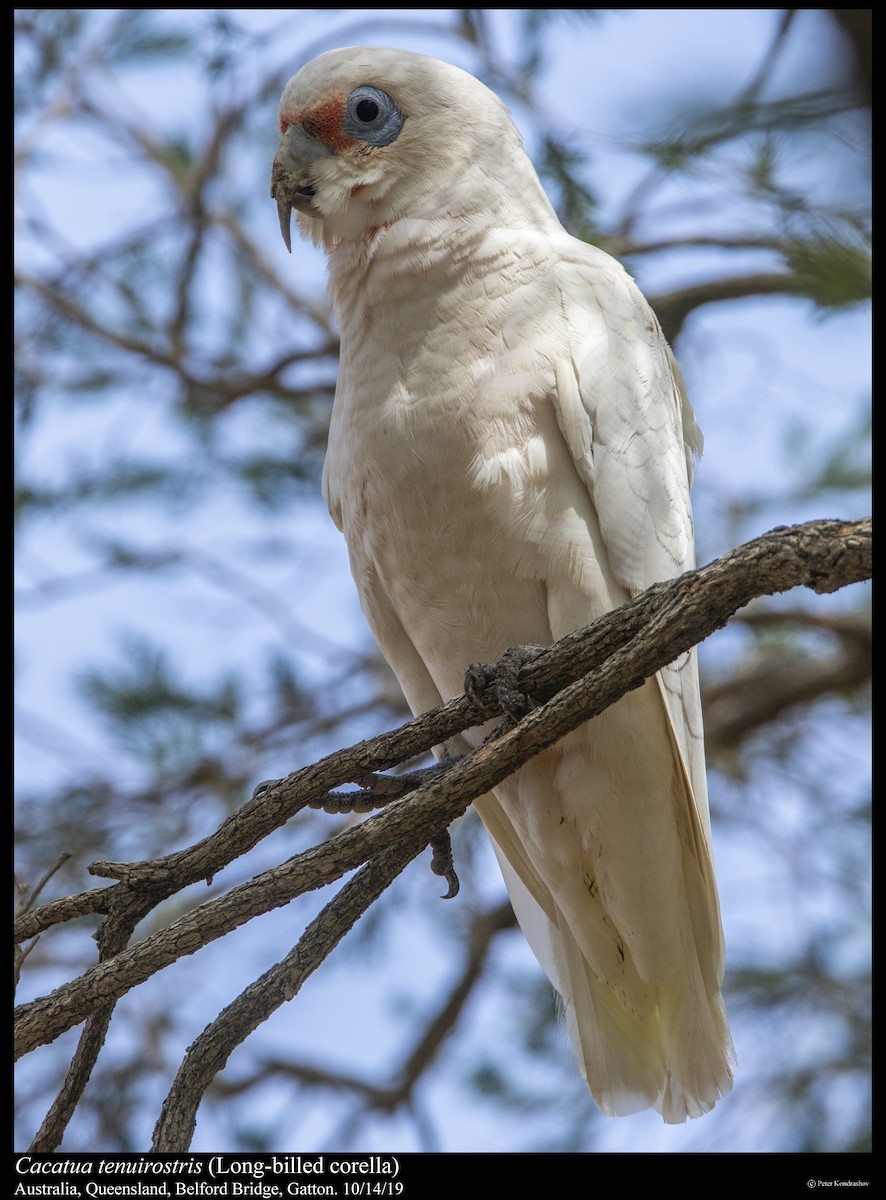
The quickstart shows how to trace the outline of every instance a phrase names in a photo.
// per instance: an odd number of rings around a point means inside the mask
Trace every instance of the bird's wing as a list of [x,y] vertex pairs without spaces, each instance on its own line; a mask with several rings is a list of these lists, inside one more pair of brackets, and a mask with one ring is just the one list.
[[[687,397],[682,377],[655,315],[630,276],[608,254],[563,235],[561,293],[566,317],[577,334],[572,356],[560,361],[554,401],[561,429],[596,510],[612,573],[631,596],[656,583],[695,567],[693,520],[689,492],[694,460],[700,454],[703,439]],[[702,720],[695,651],[691,651],[663,669],[658,676],[680,755],[706,837],[710,838]]]

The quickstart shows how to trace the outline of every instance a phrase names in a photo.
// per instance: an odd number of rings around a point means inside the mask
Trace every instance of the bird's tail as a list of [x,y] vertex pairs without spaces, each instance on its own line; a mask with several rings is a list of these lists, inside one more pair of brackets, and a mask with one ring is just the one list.
[[[717,971],[710,962],[704,970],[698,955],[700,913],[694,911],[691,894],[682,922],[682,944],[674,948],[672,971],[644,983],[624,941],[618,940],[619,953],[625,954],[622,976],[627,986],[621,993],[604,979],[598,948],[585,938],[582,946],[571,931],[576,924],[573,914],[571,923],[529,858],[506,813],[494,797],[483,797],[477,806],[491,836],[517,919],[532,949],[561,998],[566,1021],[583,1073],[596,1102],[606,1115],[622,1116],[655,1107],[667,1123],[679,1123],[707,1112],[731,1089],[733,1052]],[[569,894],[561,886],[561,900]]]
[[556,974],[555,984],[562,998],[567,1024],[584,1074],[596,1102],[606,1115],[623,1116],[651,1107],[660,1112],[666,1123],[679,1123],[710,1111],[732,1085],[732,1045],[720,991],[708,992],[698,967],[687,980],[684,968],[652,990],[648,1012],[639,1017],[626,1009],[609,986],[600,982],[568,928],[564,924],[550,931]]

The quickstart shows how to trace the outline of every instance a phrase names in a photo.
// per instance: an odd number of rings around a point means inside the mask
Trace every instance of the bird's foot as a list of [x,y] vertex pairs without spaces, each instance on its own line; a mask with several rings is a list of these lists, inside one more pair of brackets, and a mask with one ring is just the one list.
[[534,646],[518,646],[507,649],[497,663],[476,663],[468,666],[464,679],[464,692],[479,711],[488,716],[496,716],[499,709],[491,705],[484,695],[488,688],[492,688],[500,710],[515,723],[538,705],[528,693],[520,689],[518,680],[521,668],[544,651],[544,647]]
[[453,856],[450,836],[448,830],[443,831],[429,842],[432,852],[431,868],[434,874],[446,879],[450,890],[441,898],[450,899],[455,897],[459,890],[459,881],[454,868]]

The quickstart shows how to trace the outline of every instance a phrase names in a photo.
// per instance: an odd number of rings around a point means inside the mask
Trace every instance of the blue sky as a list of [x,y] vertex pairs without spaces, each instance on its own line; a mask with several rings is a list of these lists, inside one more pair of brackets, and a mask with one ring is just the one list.
[[[368,636],[348,573],[345,547],[317,499],[270,519],[266,533],[299,547],[297,562],[272,558],[261,566],[260,583],[287,608],[287,628],[219,584],[218,564],[252,573],[251,529],[235,496],[221,493],[181,525],[173,513],[126,509],[87,528],[63,521],[48,522],[22,545],[17,577],[23,598],[17,624],[17,779],[23,792],[64,775],[73,759],[86,771],[102,769],[109,751],[100,728],[83,713],[72,679],[93,658],[112,662],[124,630],[172,640],[180,666],[193,679],[214,677],[221,661],[248,669],[270,646],[294,651],[307,678],[324,679],[332,649],[364,647]],[[732,505],[750,494],[779,493],[850,429],[870,390],[870,320],[866,309],[819,316],[804,302],[775,298],[709,308],[694,317],[676,346],[707,441],[694,492],[701,562],[772,525],[818,516],[856,516],[819,497],[781,511],[767,504],[750,520],[732,521]],[[538,97],[547,118],[589,152],[604,227],[619,213],[647,168],[633,148],[682,90],[688,111],[714,96],[725,102],[749,83],[777,20],[777,10],[684,10],[614,11],[595,24],[558,24]],[[62,153],[38,172],[24,205],[41,204],[67,244],[92,249],[143,218],[162,200],[144,178],[123,168],[101,137],[69,138],[62,124],[45,145]],[[345,43],[395,45],[443,57],[470,70],[478,66],[467,48],[439,31],[451,10],[286,10],[226,10],[250,29],[276,31],[259,70],[296,72],[302,57]],[[93,407],[70,405],[63,395],[45,407],[27,445],[28,460],[46,481],[65,478],[72,465],[120,452],[188,453],[169,417],[173,397],[121,394]],[[376,1064],[399,1045],[399,1029],[391,1017],[389,981],[360,973],[361,1016],[342,1026],[327,1015],[354,986],[348,959],[312,981],[291,1012],[279,1013],[260,1036],[311,1053]],[[720,864],[727,941],[738,948],[793,940],[814,916],[812,898],[798,897],[775,860],[761,862],[759,840],[730,845]],[[40,602],[39,588],[91,567],[90,539],[99,531],[113,532],[118,521],[146,548],[177,544],[203,556],[203,569],[170,588],[165,578],[125,580],[104,588],[73,589],[63,606]],[[748,219],[729,176],[743,165],[725,156],[721,177],[676,179],[662,190],[650,228],[715,233]],[[204,954],[196,978],[191,959],[170,970],[156,985],[187,988],[196,1033],[203,1011],[225,1004],[231,992],[224,964],[256,955],[249,978],[273,958],[276,937],[288,937],[290,916],[269,917],[258,949],[244,931]],[[171,71],[135,72],[118,85],[132,119],[155,129],[180,127],[201,101],[200,79],[180,65]],[[513,1149],[515,1131],[487,1108],[463,1111],[461,1094],[445,1078],[424,1099],[450,1150]],[[276,269],[322,302],[322,260],[315,249],[299,241],[288,259],[271,200],[249,213],[250,231]],[[397,918],[398,958],[415,968],[400,984],[407,1008],[431,1002],[452,968],[429,948],[427,925]],[[664,1129],[656,1116],[642,1115],[609,1124],[606,1149],[675,1151],[699,1145],[699,1126]],[[721,251],[681,251],[644,261],[638,279],[647,294],[718,275],[724,262]],[[776,78],[786,85],[816,71],[824,16],[808,9]],[[735,1150],[778,1149],[764,1105],[727,1134]],[[735,1028],[739,1060],[760,1071],[778,1047],[740,1019]],[[823,198],[842,183],[822,173],[812,144],[792,162],[793,179]],[[471,1037],[495,1036],[505,998],[500,987],[479,1000]],[[395,1138],[399,1149],[417,1148],[411,1123],[367,1125],[365,1149],[379,1148],[373,1138]],[[322,1113],[301,1114],[296,1149],[321,1148],[328,1133]],[[23,228],[17,249],[20,266],[42,268],[52,251]],[[232,416],[223,433],[233,444],[263,438],[252,412]],[[531,955],[517,937],[495,952],[504,967],[531,969]],[[773,778],[775,820],[786,837],[795,810],[789,793]],[[509,46],[519,10],[484,10]],[[864,778],[868,748],[857,744],[846,756],[848,778]],[[223,1129],[200,1125],[194,1149],[217,1149]],[[728,634],[702,649],[712,665],[729,658]],[[514,105],[514,116],[533,151],[536,127],[531,114]],[[256,193],[268,189],[259,146],[242,171],[255,170]],[[206,10],[169,10],[167,19],[187,27],[200,22]],[[771,267],[771,255],[757,250],[745,259],[748,269]],[[283,1092],[263,1098],[271,1113],[290,1103]],[[133,1014],[150,1001],[148,990],[125,1001]],[[272,125],[266,134],[267,170],[277,134]],[[265,775],[302,765],[282,758]],[[139,829],[130,829],[132,857],[138,857]],[[97,75],[98,95],[118,88]],[[205,280],[208,291],[225,288],[222,278]],[[499,886],[490,854],[488,887]]]

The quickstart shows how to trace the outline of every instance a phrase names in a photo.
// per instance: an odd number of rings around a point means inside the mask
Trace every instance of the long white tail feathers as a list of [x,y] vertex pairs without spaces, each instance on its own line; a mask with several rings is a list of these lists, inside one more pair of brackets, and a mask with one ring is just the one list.
[[626,1011],[608,986],[599,981],[567,928],[551,933],[567,1025],[582,1069],[596,1103],[606,1115],[623,1116],[652,1107],[671,1125],[708,1113],[732,1085],[733,1050],[720,992],[708,993],[698,968],[690,980],[681,972],[656,989],[655,1003],[647,1016],[639,1019]]
[[[624,1116],[654,1107],[666,1122],[673,1125],[707,1113],[732,1087],[734,1053],[719,985],[721,973],[709,963],[703,971],[695,946],[700,929],[687,928],[683,951],[671,977],[650,987],[642,1014],[630,1011],[611,987],[599,979],[545,885],[521,851],[521,845],[500,807],[491,797],[484,797],[478,806],[492,839],[516,917],[530,946],[560,996],[567,1026],[583,1073],[597,1105],[608,1116]],[[520,871],[506,854],[510,851]]]

